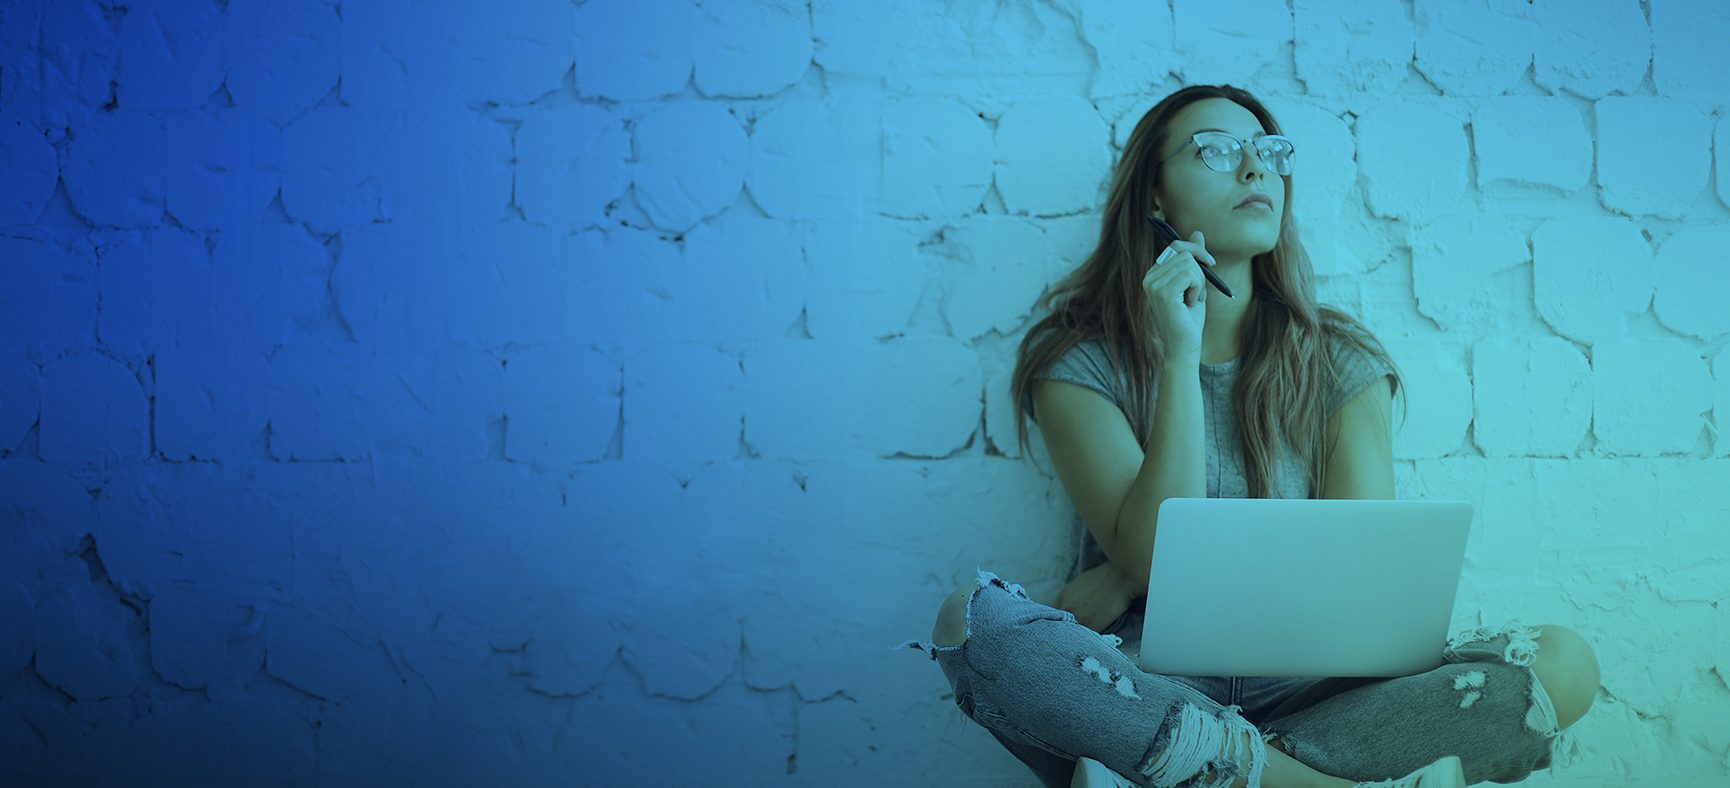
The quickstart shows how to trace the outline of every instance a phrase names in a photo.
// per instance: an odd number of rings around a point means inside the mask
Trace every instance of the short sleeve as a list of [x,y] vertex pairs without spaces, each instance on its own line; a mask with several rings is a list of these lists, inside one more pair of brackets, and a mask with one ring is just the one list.
[[[1117,379],[1103,344],[1095,340],[1084,340],[1069,348],[1047,371],[1035,378],[1066,382],[1084,386],[1099,393],[1114,405],[1122,409],[1113,381]],[[1024,403],[1025,410],[1034,421],[1038,421],[1032,403],[1031,388],[1027,393],[1028,401]]]
[[1335,368],[1335,379],[1327,394],[1326,416],[1331,417],[1337,410],[1372,384],[1392,373],[1392,368],[1385,362],[1367,353],[1338,337],[1329,337],[1329,344]]

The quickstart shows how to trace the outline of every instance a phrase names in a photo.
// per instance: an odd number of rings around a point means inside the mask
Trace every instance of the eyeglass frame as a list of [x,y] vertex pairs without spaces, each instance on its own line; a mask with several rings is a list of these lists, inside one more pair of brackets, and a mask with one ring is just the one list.
[[[1268,171],[1287,178],[1291,173],[1277,173],[1268,163],[1258,143],[1263,140],[1275,139],[1282,140],[1291,147],[1291,155],[1295,157],[1296,147],[1295,142],[1286,136],[1267,134],[1248,141],[1222,131],[1208,130],[1195,133],[1177,149],[1158,163],[1162,165],[1182,152],[1193,142],[1201,151],[1203,147],[1197,138],[1204,134],[1209,134],[1223,136],[1237,143],[1240,158],[1236,166],[1223,170],[1215,168],[1203,156],[1203,163],[1211,170],[1218,172],[1231,172],[1242,165],[1242,151],[1245,146],[1254,149],[1258,159]],[[1295,170],[1295,162],[1291,163]]]

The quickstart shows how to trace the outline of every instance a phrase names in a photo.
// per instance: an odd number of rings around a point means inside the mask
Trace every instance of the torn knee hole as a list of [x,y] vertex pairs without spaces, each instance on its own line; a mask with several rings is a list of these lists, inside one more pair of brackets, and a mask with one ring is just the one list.
[[1132,679],[1125,674],[1112,670],[1094,657],[1088,655],[1080,662],[1079,667],[1085,672],[1090,674],[1104,683],[1113,687],[1122,697],[1139,700],[1143,699],[1136,691]]
[[1258,785],[1266,759],[1265,738],[1253,725],[1241,717],[1238,706],[1228,707],[1216,715],[1181,700],[1169,710],[1154,743],[1140,768],[1141,774],[1148,776],[1156,788],[1169,788],[1192,781],[1215,786],[1229,785],[1237,776],[1246,776],[1250,785]]
[[1454,689],[1463,693],[1460,703],[1462,709],[1470,708],[1482,695],[1481,689],[1485,686],[1487,676],[1481,671],[1472,671],[1455,676]]

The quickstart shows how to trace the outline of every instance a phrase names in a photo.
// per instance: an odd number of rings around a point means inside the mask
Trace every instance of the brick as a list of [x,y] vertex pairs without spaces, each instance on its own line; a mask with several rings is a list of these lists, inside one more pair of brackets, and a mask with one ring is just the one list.
[[1716,426],[1715,433],[1715,457],[1730,457],[1730,353],[1720,352],[1714,359],[1712,367],[1715,385],[1713,418]]
[[25,118],[34,123],[40,121],[42,111],[43,63],[40,50],[39,32],[44,11],[42,0],[11,4],[0,18],[0,85],[0,113]]
[[342,13],[339,37],[341,79],[338,85],[343,102],[351,106],[371,108],[406,108],[416,105],[425,89],[418,77],[426,73],[429,82],[435,78],[436,65],[423,69],[424,64],[411,58],[425,46],[420,43],[430,37],[428,14],[411,13],[411,0],[383,0],[379,2],[353,5]]
[[[375,222],[430,221],[439,226],[467,229],[522,218],[511,206],[512,178],[511,130],[505,121],[445,105],[403,113],[372,113],[384,141],[362,157],[313,151],[314,155],[339,161],[347,172],[338,171],[336,179],[325,176],[321,185],[343,191],[355,198],[359,208],[376,210]],[[313,226],[320,233],[333,232],[337,225],[327,222]],[[442,195],[444,199],[428,200],[427,195]]]
[[570,336],[573,341],[602,348],[657,344],[680,336],[678,328],[687,295],[684,291],[684,264],[675,245],[647,233],[626,227],[605,231],[587,231],[574,237],[570,245]]
[[[726,560],[725,539],[715,532],[730,521],[727,517],[689,516],[701,510],[686,500],[692,485],[700,485],[713,464],[676,475],[665,464],[622,460],[574,466],[568,473],[559,473],[569,481],[558,485],[552,504],[561,499],[579,503],[586,528],[578,541],[562,528],[542,529],[523,541],[524,554],[512,560],[538,560],[539,555],[552,554],[582,571],[603,601],[620,603],[609,608],[607,618],[612,627],[624,629],[647,623],[631,601],[642,591],[664,589],[669,582],[701,573],[708,559]],[[495,633],[498,638],[535,638],[537,630],[512,622]],[[604,664],[595,666],[594,675],[598,679]],[[742,509],[727,512],[747,517]]]
[[125,227],[155,226],[160,221],[165,197],[166,175],[164,164],[165,133],[160,119],[141,112],[118,110],[92,120],[73,137],[62,173],[68,196],[74,208],[92,224]]
[[1375,216],[1410,220],[1445,215],[1454,211],[1467,187],[1468,144],[1462,120],[1447,105],[1412,102],[1394,102],[1371,109],[1357,120],[1358,163],[1364,180],[1367,201]]
[[1291,205],[1299,233],[1316,275],[1327,276],[1340,269],[1340,257],[1352,254],[1342,238],[1340,213],[1356,186],[1358,176],[1355,145],[1351,130],[1332,112],[1308,103],[1274,99],[1269,101],[1268,108],[1273,113],[1282,133],[1294,140],[1299,152],[1293,176]]
[[1473,391],[1458,348],[1435,340],[1386,340],[1385,345],[1403,374],[1401,389],[1406,395],[1406,409],[1394,415],[1393,452],[1396,459],[1430,459],[1454,454],[1460,447],[1473,415]]
[[487,424],[500,418],[503,400],[500,365],[477,348],[462,346],[387,353],[350,344],[328,346],[292,345],[278,349],[269,360],[270,453],[277,461],[354,461],[402,456],[432,456],[479,462],[488,456]]
[[867,101],[831,101],[824,103],[801,101],[783,104],[756,119],[752,130],[750,162],[744,181],[757,205],[771,217],[787,219],[832,219],[839,210],[856,214],[876,203],[883,174],[883,127],[880,104]]
[[88,345],[95,341],[98,309],[97,270],[94,260],[81,254],[70,253],[49,243],[18,238],[0,238],[0,276],[9,286],[0,289],[0,343],[37,343],[60,346]]
[[1641,96],[1604,98],[1595,103],[1597,122],[1597,174],[1601,200],[1607,208],[1629,215],[1655,215],[1665,219],[1686,217],[1695,199],[1706,188],[1711,162],[1711,122],[1707,115],[1685,100]]
[[[1715,156],[1717,192],[1721,203],[1730,207],[1730,156]],[[1730,151],[1730,123],[1720,122],[1714,137],[1714,150],[1721,151]]]
[[748,156],[748,141],[738,121],[719,104],[704,102],[677,102],[651,112],[636,123],[634,148],[638,156],[633,175],[637,201],[657,226],[680,234],[731,205],[741,189]]
[[435,202],[433,209],[456,213],[465,228],[501,223],[524,216],[510,208],[519,173],[517,156],[513,149],[514,129],[494,118],[465,111],[450,110],[444,114],[433,116],[418,132],[426,138],[449,141],[445,144],[428,146],[441,150],[436,166],[430,166],[425,157],[410,151],[394,166],[411,177],[392,178],[403,186],[388,190],[394,200],[412,208],[422,203],[422,196],[430,190],[440,193],[456,192],[450,202]]
[[559,88],[577,53],[572,34],[575,9],[564,3],[515,4],[505,11],[466,3],[443,2],[431,7],[408,0],[379,0],[341,11],[341,94],[344,102],[355,107],[423,110],[435,106],[476,104],[489,101],[507,105],[525,105]]
[[1072,9],[1039,4],[1018,5],[1011,13],[992,5],[943,6],[909,0],[864,4],[839,0],[817,0],[811,4],[813,37],[822,44],[814,50],[814,59],[827,76],[879,80],[890,93],[904,95],[970,95],[1023,96],[1084,95],[1097,60],[1085,47]]
[[923,290],[927,272],[917,249],[923,238],[918,226],[875,216],[843,217],[815,224],[806,245],[806,258],[812,271],[806,305],[808,334],[819,339],[846,337],[881,337],[904,333]]
[[[732,671],[741,650],[741,630],[736,616],[699,590],[700,586],[688,581],[669,589],[672,593],[645,594],[639,597],[636,606],[646,625],[622,633],[622,659],[643,676],[644,692],[650,695],[687,700],[702,698],[719,688]],[[682,632],[678,632],[649,621],[679,621]],[[704,704],[713,710],[720,704]]]
[[1413,26],[1405,9],[1398,0],[1363,0],[1348,4],[1318,0],[1297,0],[1293,7],[1296,74],[1311,95],[1346,96],[1357,94],[1391,95],[1404,80],[1414,56]]
[[1159,97],[1149,94],[1145,94],[1137,99],[1117,117],[1113,124],[1112,146],[1118,153],[1126,147],[1135,127],[1156,104]]
[[263,648],[247,648],[247,637],[243,634],[258,613],[251,612],[230,595],[238,591],[207,580],[196,587],[189,584],[165,583],[154,589],[149,603],[150,621],[149,637],[151,665],[164,680],[188,689],[208,688],[213,684],[239,685],[255,676],[263,661]]
[[1144,3],[1140,4],[1101,4],[1080,8],[1082,37],[1095,54],[1098,68],[1089,85],[1089,96],[1100,97],[1143,94],[1162,82],[1178,65],[1174,52],[1174,24],[1170,9],[1163,4]]
[[1693,452],[1705,422],[1703,414],[1713,407],[1713,381],[1699,352],[1683,340],[1672,338],[1625,339],[1594,344],[1592,363],[1596,383],[1594,401],[1594,430],[1599,454],[1619,456],[1650,456]]
[[442,278],[425,275],[429,262],[442,260],[436,252],[438,239],[405,223],[378,223],[342,231],[342,257],[330,275],[331,293],[339,314],[357,342],[370,347],[399,348],[443,335],[445,321]]
[[[338,611],[324,607],[332,602],[307,600],[298,604],[276,606],[269,612],[263,631],[267,654],[264,670],[270,675],[295,687],[330,702],[354,706],[363,711],[374,709],[388,700],[384,687],[400,681],[386,651],[374,640],[339,630],[334,614]],[[321,762],[326,758],[336,759],[328,752],[321,752]]]
[[211,260],[210,292],[215,297],[209,302],[215,328],[209,341],[226,343],[283,344],[297,332],[314,327],[322,317],[332,263],[330,253],[302,227],[288,224],[237,225],[213,234],[215,247]]
[[1203,0],[1173,0],[1172,9],[1176,32],[1176,55],[1186,82],[1193,84],[1244,84],[1272,62],[1292,36],[1292,10],[1281,0],[1254,0],[1229,7]]
[[1513,88],[1533,61],[1533,42],[1538,32],[1528,5],[1496,0],[1416,0],[1413,11],[1415,42],[1415,67],[1433,84],[1447,95],[1498,95]]
[[187,113],[168,130],[165,155],[165,203],[167,211],[182,225],[197,231],[262,221],[267,207],[281,189],[281,132],[262,116],[248,111],[230,108],[204,112]]
[[1623,218],[1550,218],[1532,234],[1534,299],[1545,322],[1562,335],[1585,342],[1625,334],[1628,320],[1644,312],[1651,300],[1654,284],[1653,260],[1650,247],[1636,225]]
[[88,354],[55,359],[42,365],[39,452],[45,462],[72,465],[131,463],[143,460],[149,451],[149,403],[136,373],[106,356]]
[[1651,0],[1649,4],[1653,45],[1652,76],[1658,94],[1662,96],[1695,97],[1719,102],[1730,93],[1730,78],[1723,69],[1722,43],[1730,34],[1730,8],[1719,4],[1703,4],[1685,0]]
[[464,232],[450,248],[454,253],[444,263],[447,268],[436,291],[430,293],[444,321],[443,335],[459,343],[483,346],[565,340],[570,318],[570,274],[566,264],[568,235],[558,230],[520,221],[483,226]]
[[1659,320],[1674,331],[1706,340],[1712,340],[1730,332],[1730,314],[1723,309],[1722,294],[1730,291],[1730,225],[1716,225],[1685,227],[1665,241],[1656,255],[1655,265],[1656,293],[1653,308]]
[[664,461],[703,462],[732,460],[740,451],[744,380],[738,358],[705,345],[681,344],[652,348],[632,356],[624,365],[623,436],[622,456],[633,461]]
[[606,206],[623,194],[631,179],[631,140],[621,118],[602,108],[585,104],[557,106],[526,116],[515,137],[517,155],[515,199],[527,220],[552,226],[577,227],[599,223]]
[[514,461],[575,462],[601,460],[619,424],[622,372],[618,365],[591,349],[564,345],[547,345],[519,351],[508,360],[504,378],[506,429],[505,456]]
[[1525,234],[1518,231],[1504,217],[1480,215],[1457,215],[1443,217],[1412,233],[1413,288],[1419,311],[1446,326],[1457,327],[1468,324],[1490,311],[1504,308],[1504,295],[1495,285],[1495,274],[1532,260]]
[[684,277],[679,291],[690,296],[681,300],[681,335],[691,340],[782,338],[804,310],[810,272],[799,240],[788,223],[729,212],[693,229],[684,239]]
[[28,432],[37,422],[40,411],[41,382],[39,365],[25,347],[8,348],[0,346],[0,454],[15,450]]
[[802,78],[812,61],[813,47],[809,9],[779,0],[745,0],[720,6],[711,4],[700,9],[695,19],[692,55],[695,85],[704,95],[712,97],[745,98],[770,96],[794,84]]
[[691,78],[693,69],[693,44],[697,10],[690,0],[601,0],[579,6],[576,15],[576,85],[580,94],[620,101],[646,101],[680,92]]
[[154,431],[157,450],[164,458],[175,461],[200,460],[243,460],[253,458],[253,445],[265,430],[269,415],[269,368],[265,356],[256,350],[180,345],[156,350],[153,362],[155,385]]
[[1611,0],[1595,3],[1588,12],[1569,0],[1536,0],[1531,8],[1537,26],[1534,40],[1534,81],[1551,92],[1562,90],[1587,99],[1597,99],[1613,93],[1632,95],[1642,82],[1653,55],[1652,32],[1639,0]]
[[138,678],[133,668],[133,652],[124,623],[133,613],[122,606],[116,597],[99,594],[95,584],[73,584],[46,592],[37,607],[35,625],[37,671],[52,686],[82,702],[127,696],[138,687]]
[[[12,570],[14,579],[29,576],[39,580],[39,585],[19,584],[40,603],[43,595],[65,585],[90,584],[88,567],[82,560],[70,560],[81,553],[80,546],[85,536],[101,532],[97,511],[83,482],[67,474],[73,470],[28,458],[15,457],[8,461],[0,461],[0,500],[7,501],[7,522],[9,527],[8,550],[0,558],[0,565]],[[31,536],[26,540],[14,540],[25,533]],[[127,469],[113,468],[117,475],[125,473]]]
[[3,622],[12,636],[0,643],[0,669],[12,674],[20,673],[30,664],[35,652],[35,600],[27,594],[20,584],[14,582],[0,585],[0,622]]
[[[624,669],[615,668],[597,691],[571,700],[568,738],[545,736],[548,768],[568,769],[565,763],[581,763],[586,774],[596,772],[585,764],[608,764],[609,773],[631,773],[648,785],[687,785],[701,783],[710,775],[724,773],[755,784],[784,780],[789,759],[796,751],[792,705],[797,696],[752,691],[736,680],[718,680],[714,692],[697,703],[681,700],[686,693],[660,691],[661,683],[626,681]],[[642,649],[669,664],[666,674],[683,684],[699,674],[678,675],[679,663],[694,657],[683,646],[669,643],[666,653]],[[727,616],[692,622],[701,633],[729,620]],[[493,727],[514,730],[518,716],[501,716]],[[499,742],[499,758],[516,757],[509,741]],[[657,639],[673,640],[676,634],[664,627],[649,634]],[[543,713],[548,719],[535,725],[562,726],[564,718]],[[524,774],[516,782],[533,782],[544,770]],[[741,720],[753,720],[749,734],[741,731]],[[733,631],[734,649],[738,649],[738,632]],[[671,747],[680,757],[665,757]]]
[[[514,105],[527,104],[559,89],[576,59],[579,89],[583,84],[584,64],[582,58],[585,28],[577,21],[585,10],[560,3],[512,4],[507,13],[480,5],[454,2],[427,16],[439,23],[434,40],[455,40],[469,53],[484,53],[484,57],[451,58],[443,47],[422,43],[419,70],[435,80],[448,83],[461,101],[472,102],[494,101]],[[674,15],[658,16],[653,2],[636,7],[662,24],[661,33],[671,37],[680,18]],[[689,47],[688,31],[682,41]]]
[[335,8],[316,0],[235,0],[228,5],[225,44],[226,85],[236,106],[269,111],[272,116],[287,119],[315,105],[338,85],[342,63],[341,53],[342,21]]
[[[1019,444],[1010,388],[1020,337],[1012,337],[1002,341],[980,343],[979,352],[981,365],[985,378],[985,433],[992,446],[1005,457],[1024,461],[1024,453]],[[1037,424],[1028,419],[1027,426],[1029,443],[1025,458],[1040,473],[1053,476],[1045,446]]]
[[956,228],[945,227],[941,263],[947,296],[943,302],[943,313],[955,338],[970,341],[993,330],[1006,337],[1026,320],[1040,294],[1061,275],[1049,248],[1045,230],[1033,221],[1019,217],[979,216],[964,218]]
[[957,340],[946,338],[902,338],[885,343],[868,340],[783,341],[747,353],[744,360],[746,380],[745,439],[764,458],[807,459],[862,453],[874,456],[905,455],[940,458],[962,447],[970,438],[980,418],[981,377],[977,357]]
[[41,116],[37,119],[44,128],[84,127],[107,113],[102,109],[113,99],[120,45],[115,27],[98,3],[43,3],[39,26],[32,25],[28,46],[41,42]]
[[373,448],[366,419],[366,371],[377,362],[375,350],[351,345],[330,346],[292,345],[278,349],[268,357],[269,449],[272,458],[280,462],[332,461],[357,462],[371,458]]
[[883,133],[881,211],[892,216],[907,218],[958,216],[978,209],[992,183],[994,150],[991,132],[979,115],[954,101],[936,98],[912,98],[885,102],[882,115]]
[[282,205],[291,219],[323,232],[385,220],[383,204],[384,184],[378,161],[384,151],[391,146],[394,129],[400,128],[400,120],[381,112],[350,107],[332,106],[313,109],[283,130]]
[[1010,212],[1052,215],[1082,212],[1097,204],[1102,181],[1108,178],[1112,160],[1109,146],[1110,130],[1090,103],[1078,98],[1024,99],[1003,112],[997,127],[996,184]]
[[1332,223],[1357,184],[1356,146],[1351,130],[1337,114],[1312,104],[1280,100],[1267,104],[1283,134],[1293,139],[1298,151],[1294,166],[1292,208],[1323,221]]
[[195,109],[202,106],[223,82],[224,20],[223,10],[213,4],[174,2],[170,0],[147,0],[132,7],[119,21],[120,56],[118,62],[116,96],[118,106],[127,109]]
[[1551,186],[1566,192],[1586,187],[1591,175],[1594,148],[1580,114],[1567,100],[1557,97],[1499,96],[1486,99],[1473,115],[1473,143],[1480,185],[1500,180],[1529,185]]
[[20,116],[0,116],[0,193],[8,194],[8,199],[0,203],[0,225],[32,224],[42,213],[54,191],[59,175],[56,153],[34,124]]
[[1472,374],[1475,402],[1474,438],[1477,445],[1488,457],[1542,456],[1572,457],[1591,427],[1594,386],[1591,367],[1583,355],[1569,342],[1558,338],[1525,338],[1497,337],[1479,342],[1473,350]]
[[198,237],[179,229],[167,228],[142,231],[126,238],[103,253],[98,271],[98,286],[103,297],[98,329],[107,344],[136,343],[142,346],[167,345],[181,340],[204,344],[215,340],[214,272],[207,247]]

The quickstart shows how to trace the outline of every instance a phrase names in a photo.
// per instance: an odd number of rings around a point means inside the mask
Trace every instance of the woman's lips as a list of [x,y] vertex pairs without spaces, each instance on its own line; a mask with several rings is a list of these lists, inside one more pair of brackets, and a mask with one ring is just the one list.
[[1260,191],[1255,191],[1245,195],[1245,197],[1234,209],[1248,208],[1260,206],[1265,210],[1272,212],[1271,198],[1267,193]]

